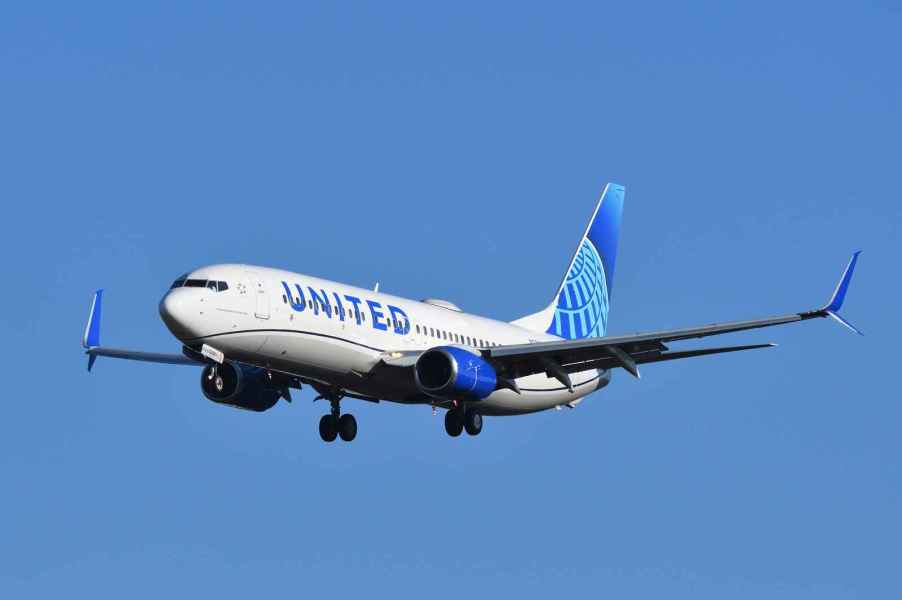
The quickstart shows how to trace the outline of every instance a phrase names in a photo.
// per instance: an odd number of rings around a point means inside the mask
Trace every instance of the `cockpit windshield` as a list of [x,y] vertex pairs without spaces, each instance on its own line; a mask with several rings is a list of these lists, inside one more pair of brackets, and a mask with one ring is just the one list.
[[174,289],[182,287],[203,288],[207,288],[215,292],[222,292],[228,290],[229,288],[228,284],[224,281],[197,279],[190,279],[183,275],[174,281],[170,289]]

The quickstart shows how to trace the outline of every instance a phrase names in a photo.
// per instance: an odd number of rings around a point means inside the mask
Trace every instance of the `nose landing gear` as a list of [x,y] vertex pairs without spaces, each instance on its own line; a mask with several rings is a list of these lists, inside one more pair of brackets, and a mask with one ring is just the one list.
[[322,396],[316,399],[329,399],[331,406],[331,412],[321,418],[319,425],[319,432],[322,440],[328,443],[335,441],[340,436],[343,441],[350,442],[356,438],[358,428],[356,420],[351,413],[341,414],[340,409],[340,402],[341,396],[338,394],[331,394]]
[[218,365],[214,363],[207,377],[209,381],[212,381],[215,388],[217,392],[222,393],[225,387],[224,379],[219,372]]

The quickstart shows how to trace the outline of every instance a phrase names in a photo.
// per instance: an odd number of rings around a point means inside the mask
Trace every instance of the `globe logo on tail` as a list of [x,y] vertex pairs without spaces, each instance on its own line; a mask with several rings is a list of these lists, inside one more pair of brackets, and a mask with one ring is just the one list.
[[586,238],[583,243],[567,275],[559,296],[554,318],[547,332],[566,339],[576,339],[604,336],[607,328],[607,320],[609,308],[609,299],[607,282],[600,254],[591,240]]

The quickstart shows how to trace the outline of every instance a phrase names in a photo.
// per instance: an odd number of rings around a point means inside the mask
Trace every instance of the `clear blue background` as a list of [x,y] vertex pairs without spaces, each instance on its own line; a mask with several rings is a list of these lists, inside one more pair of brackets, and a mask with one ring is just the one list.
[[[896,2],[523,4],[434,3],[31,3],[5,3],[0,11],[0,185],[4,293],[0,297],[5,378],[0,436],[0,593],[3,597],[200,595],[220,598],[307,595],[588,597],[899,598],[902,524],[901,415],[898,381],[900,180],[902,10]],[[547,304],[601,188],[610,179],[628,186],[611,321],[613,334],[812,309],[826,299],[852,250],[865,249],[844,313],[868,335],[859,339],[831,322],[816,322],[714,341],[779,341],[775,350],[645,367],[641,383],[618,372],[611,386],[571,411],[488,421],[481,438],[449,439],[427,407],[350,404],[362,427],[356,443],[323,445],[315,430],[323,408],[307,390],[262,416],[230,410],[202,399],[196,369],[101,360],[89,376],[78,344],[94,288],[107,289],[103,335],[106,344],[177,352],[178,348],[157,317],[157,301],[175,276],[192,267],[225,260],[273,265],[413,297],[444,296],[475,312],[510,320]]]

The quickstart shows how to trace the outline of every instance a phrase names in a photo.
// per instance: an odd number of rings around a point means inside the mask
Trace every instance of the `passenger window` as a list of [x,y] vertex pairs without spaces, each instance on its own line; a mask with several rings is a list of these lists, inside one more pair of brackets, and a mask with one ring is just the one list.
[[285,294],[282,294],[283,302],[283,304],[287,304],[288,303],[287,298]]

